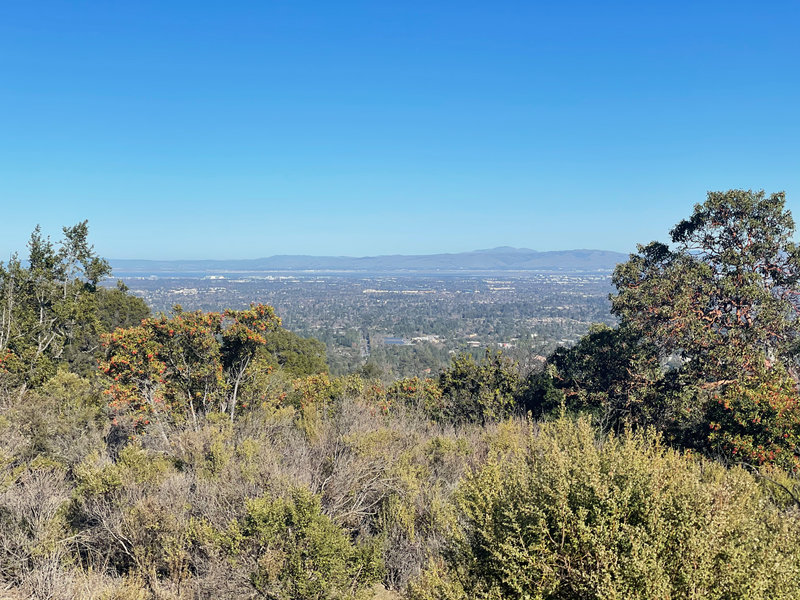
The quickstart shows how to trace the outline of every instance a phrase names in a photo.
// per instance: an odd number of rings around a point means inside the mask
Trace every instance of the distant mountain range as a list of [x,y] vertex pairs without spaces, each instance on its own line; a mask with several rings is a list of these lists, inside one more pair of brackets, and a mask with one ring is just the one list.
[[423,255],[392,255],[365,257],[288,255],[278,255],[266,258],[237,260],[147,260],[125,259],[109,260],[114,271],[117,275],[156,275],[170,273],[206,273],[210,274],[297,271],[372,272],[496,271],[611,271],[617,263],[627,260],[626,254],[611,251],[586,249],[542,252],[524,248],[500,247],[490,249],[459,253]]

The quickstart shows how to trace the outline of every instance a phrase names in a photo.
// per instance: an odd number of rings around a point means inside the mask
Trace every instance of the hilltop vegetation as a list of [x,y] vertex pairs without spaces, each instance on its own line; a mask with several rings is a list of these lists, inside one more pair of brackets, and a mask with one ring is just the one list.
[[595,327],[573,347],[555,350],[541,370],[527,374],[503,353],[488,352],[481,360],[462,354],[436,376],[381,382],[367,369],[334,378],[325,362],[325,346],[286,331],[270,306],[218,312],[184,311],[154,315],[125,289],[99,286],[110,270],[88,245],[86,222],[67,229],[57,245],[34,230],[26,262],[14,257],[0,271],[3,333],[0,342],[0,582],[4,597],[69,599],[322,598],[428,599],[795,598],[800,596],[800,409],[797,405],[800,256],[783,196],[734,190],[713,194],[671,232],[672,243],[643,246],[615,271],[612,307],[619,325]]

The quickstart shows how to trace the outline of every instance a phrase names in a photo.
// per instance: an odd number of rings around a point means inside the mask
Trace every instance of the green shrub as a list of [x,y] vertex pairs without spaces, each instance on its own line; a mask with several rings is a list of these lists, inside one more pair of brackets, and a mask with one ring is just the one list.
[[442,372],[439,379],[439,386],[442,396],[444,417],[455,422],[483,422],[501,420],[512,413],[522,389],[522,381],[515,363],[499,352],[493,353],[487,350],[486,357],[478,364],[471,355],[463,354],[453,359],[451,366]]
[[502,453],[464,481],[458,495],[458,507],[464,526],[442,562],[434,562],[413,588],[413,598],[559,599],[654,598],[799,598],[800,524],[796,514],[786,512],[771,503],[751,474],[663,448],[657,435],[635,434],[599,439],[587,420],[572,423],[564,419],[543,425],[539,433],[531,433],[522,452]]
[[353,544],[343,530],[322,513],[319,498],[303,488],[294,489],[289,499],[262,497],[247,502],[247,512],[242,529],[244,534],[257,549],[257,567],[251,576],[252,585],[260,593],[268,598],[300,600],[359,597],[370,586],[381,579],[383,568],[379,556],[379,548],[374,544]]

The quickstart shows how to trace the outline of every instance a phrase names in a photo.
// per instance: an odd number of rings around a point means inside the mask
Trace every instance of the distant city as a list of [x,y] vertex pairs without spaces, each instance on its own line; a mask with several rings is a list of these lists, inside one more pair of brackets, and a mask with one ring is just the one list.
[[363,273],[292,273],[239,276],[199,273],[194,276],[144,273],[120,275],[133,293],[143,298],[153,310],[167,312],[177,303],[187,310],[216,310],[245,307],[252,301],[273,304],[285,327],[301,335],[324,341],[333,374],[351,373],[370,363],[379,368],[387,378],[434,373],[449,363],[454,354],[464,352],[480,356],[488,349],[500,350],[517,360],[524,370],[536,369],[557,346],[574,344],[593,322],[614,323],[609,311],[610,270],[598,272],[504,272],[492,274],[439,274],[435,275]]
[[303,336],[314,337],[326,343],[332,373],[354,372],[369,362],[381,369],[387,378],[432,373],[448,364],[454,354],[464,352],[480,355],[488,349],[501,350],[519,361],[524,370],[536,368],[557,346],[574,344],[594,322],[614,323],[609,311],[610,272],[626,255],[597,249],[551,252],[503,247],[456,254],[369,257],[363,258],[288,256],[242,261],[111,261],[116,274],[155,311],[168,312],[176,303],[188,310],[217,310],[247,306],[250,302],[264,302],[273,305],[287,328]]
[[488,349],[501,350],[516,359],[525,370],[535,369],[557,346],[574,344],[594,322],[614,323],[609,311],[610,274],[617,263],[628,258],[624,254],[600,250],[543,252],[527,249],[503,247],[452,254],[363,257],[280,256],[261,259],[230,261],[161,261],[111,260],[115,273],[156,312],[167,312],[177,303],[187,310],[217,310],[243,307],[254,301],[273,305],[287,328],[303,336],[314,337],[326,343],[329,363],[334,374],[353,372],[370,363],[381,369],[387,378],[431,374],[448,364],[454,354],[464,352],[479,356]]

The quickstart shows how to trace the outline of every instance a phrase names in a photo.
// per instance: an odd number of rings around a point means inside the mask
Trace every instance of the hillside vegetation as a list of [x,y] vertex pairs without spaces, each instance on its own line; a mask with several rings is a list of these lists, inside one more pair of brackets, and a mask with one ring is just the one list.
[[291,334],[268,305],[219,312],[183,311],[155,315],[123,286],[102,287],[111,269],[90,247],[86,222],[64,229],[63,239],[54,244],[35,229],[24,261],[13,256],[0,270],[0,598],[127,600],[229,598],[310,599],[715,599],[800,598],[800,425],[797,315],[800,304],[800,255],[783,195],[736,190],[714,193],[671,231],[671,243],[644,245],[614,272],[616,327],[597,326],[575,346],[554,351],[542,369],[526,376],[504,354],[488,352],[482,360],[460,355],[436,377],[402,379],[386,385],[367,371],[331,377],[321,343]]

